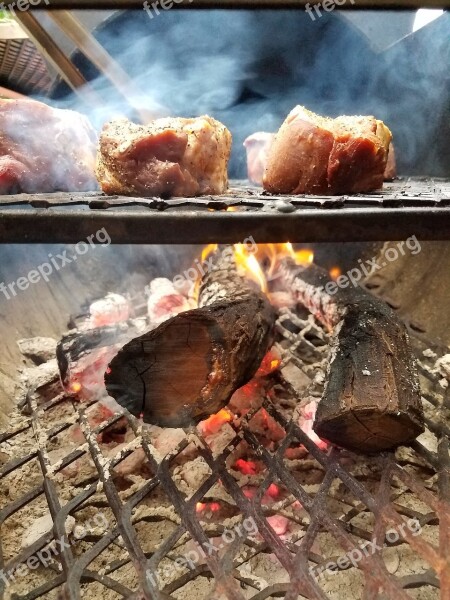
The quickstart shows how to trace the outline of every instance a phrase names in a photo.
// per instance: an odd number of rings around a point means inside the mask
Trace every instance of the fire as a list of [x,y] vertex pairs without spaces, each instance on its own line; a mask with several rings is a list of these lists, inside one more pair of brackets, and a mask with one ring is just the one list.
[[217,250],[218,244],[214,243],[216,244],[210,244],[205,247],[202,251],[201,256],[201,262],[204,262],[211,254]]
[[337,279],[341,274],[342,273],[341,269],[337,266],[333,267],[329,270],[330,277],[334,280],[338,280]]
[[244,267],[250,277],[259,284],[261,289],[265,294],[268,291],[266,278],[254,254],[249,252],[244,244],[234,244],[235,255],[235,259],[237,266]]
[[212,415],[201,423],[200,428],[204,435],[209,435],[218,432],[224,423],[232,421],[233,417],[229,411],[225,409],[221,409],[218,413]]
[[298,265],[307,265],[312,263],[314,259],[314,252],[310,249],[302,249],[295,251],[291,243],[287,242],[284,246],[285,246],[287,252],[294,260]]
[[70,386],[70,390],[74,393],[79,393],[81,390],[82,386],[80,382],[74,381],[76,382],[72,382]]

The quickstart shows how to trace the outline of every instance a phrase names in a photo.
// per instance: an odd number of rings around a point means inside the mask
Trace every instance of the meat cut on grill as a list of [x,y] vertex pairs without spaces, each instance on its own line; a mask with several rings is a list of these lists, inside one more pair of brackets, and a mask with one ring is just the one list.
[[272,193],[301,194],[348,194],[373,191],[382,187],[392,134],[386,125],[372,116],[341,116],[335,119],[322,117],[300,106],[296,106],[290,113],[282,125],[270,147],[267,165],[263,180],[264,189]]
[[263,177],[267,162],[268,152],[275,136],[273,133],[261,132],[256,132],[245,139],[243,144],[246,150],[247,158],[247,169],[248,179],[253,183],[257,185],[262,185]]
[[231,146],[231,134],[223,124],[207,115],[196,118],[164,118],[158,119],[145,126],[137,125],[125,119],[118,119],[106,124],[101,134],[97,162],[97,176],[103,191],[109,194],[117,194],[147,196],[196,196],[206,194],[219,194],[224,192],[228,187],[227,167]]
[[59,191],[86,191],[98,189],[94,168],[97,138],[94,130],[86,117],[74,111],[54,108],[42,103],[28,99],[8,100],[0,99],[0,194],[29,193],[39,193]]

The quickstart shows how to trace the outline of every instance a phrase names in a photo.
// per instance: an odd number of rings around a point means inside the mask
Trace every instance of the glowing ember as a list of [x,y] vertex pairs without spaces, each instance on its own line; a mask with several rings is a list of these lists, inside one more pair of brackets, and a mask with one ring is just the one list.
[[181,312],[189,310],[191,307],[186,297],[177,290],[172,282],[165,278],[157,278],[151,281],[149,288],[149,294],[147,306],[149,319],[153,323],[160,323]]
[[80,392],[82,387],[80,383],[76,381],[74,382],[72,382],[70,386],[70,390],[74,393],[76,393]]
[[212,415],[208,418],[200,423],[198,426],[203,435],[210,435],[218,432],[224,424],[233,420],[233,416],[229,411],[225,409],[221,409],[218,413]]
[[255,376],[260,376],[264,377],[277,370],[281,364],[281,356],[275,348],[272,348],[264,357],[258,370]]
[[206,503],[199,502],[197,503],[196,504],[196,512],[198,513],[202,513],[208,511],[214,512],[218,512],[220,509],[220,505],[218,502],[214,502]]
[[338,280],[337,279],[341,274],[342,273],[341,269],[337,266],[333,267],[329,270],[330,277],[334,280]]
[[277,535],[281,536],[285,534],[288,528],[288,520],[286,517],[279,515],[267,516],[267,520],[270,525],[273,529]]
[[128,301],[123,296],[113,293],[109,293],[106,297],[91,304],[89,311],[90,313],[90,322],[93,327],[99,327],[109,325],[128,320],[129,316],[129,308]]
[[263,292],[267,293],[267,283],[263,272],[254,254],[250,253],[244,244],[234,244],[235,256],[235,260],[238,267],[244,267],[247,276],[258,284]]
[[235,466],[239,471],[245,475],[253,475],[257,474],[257,466],[255,462],[251,461],[247,461],[243,459],[238,459],[235,464]]
[[273,498],[277,498],[279,495],[279,489],[277,485],[273,483],[271,484],[270,484],[267,490],[267,494],[271,497]]
[[313,424],[317,407],[317,403],[313,400],[302,408],[302,414],[299,419],[299,425],[303,432],[321,449],[326,449],[328,446],[327,442],[323,440],[314,432],[313,428]]

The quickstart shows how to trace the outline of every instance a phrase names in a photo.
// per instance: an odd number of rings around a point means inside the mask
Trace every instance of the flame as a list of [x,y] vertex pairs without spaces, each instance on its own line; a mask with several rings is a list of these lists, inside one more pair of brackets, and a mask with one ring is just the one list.
[[211,254],[217,250],[218,245],[219,244],[215,243],[214,244],[210,244],[203,248],[201,255],[201,262],[204,262]]
[[243,244],[234,244],[235,260],[238,267],[244,267],[248,274],[260,287],[263,292],[267,294],[267,282],[263,272],[254,254],[249,253],[245,245]]
[[341,269],[337,266],[333,267],[329,270],[330,277],[334,280],[338,280],[337,279],[341,274],[342,273]]
[[237,211],[237,207],[235,206],[228,206],[226,210],[228,212],[235,212]]
[[291,243],[287,242],[284,246],[289,254],[294,260],[298,265],[307,265],[312,263],[314,259],[314,252],[310,249],[306,249],[306,248],[295,251]]

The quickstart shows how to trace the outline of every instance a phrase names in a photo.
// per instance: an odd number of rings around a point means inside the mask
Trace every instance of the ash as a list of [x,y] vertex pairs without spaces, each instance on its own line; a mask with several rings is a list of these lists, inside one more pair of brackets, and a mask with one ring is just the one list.
[[[358,598],[383,590],[387,597],[439,598],[439,586],[450,595],[448,576],[438,577],[450,568],[445,550],[449,542],[448,446],[449,422],[447,351],[415,337],[427,425],[425,433],[410,446],[376,456],[361,456],[333,448],[314,434],[312,427],[316,405],[322,393],[329,350],[328,335],[312,316],[292,308],[284,297],[272,298],[279,306],[276,342],[253,380],[235,393],[227,407],[194,428],[164,429],[143,424],[120,408],[98,384],[86,397],[61,386],[56,360],[48,358],[52,341],[22,343],[28,364],[18,375],[17,406],[6,432],[0,435],[0,496],[2,572],[15,568],[62,536],[69,547],[43,565],[2,583],[5,598],[96,598],[257,599],[281,597]],[[383,548],[348,568],[327,572],[317,580],[308,576],[310,567],[321,568],[374,538]],[[420,523],[421,534],[388,542],[385,534],[413,517]],[[252,535],[241,526],[247,518],[257,525]],[[183,557],[197,555],[199,561],[180,567]],[[199,546],[213,544],[215,551],[199,553]]]

